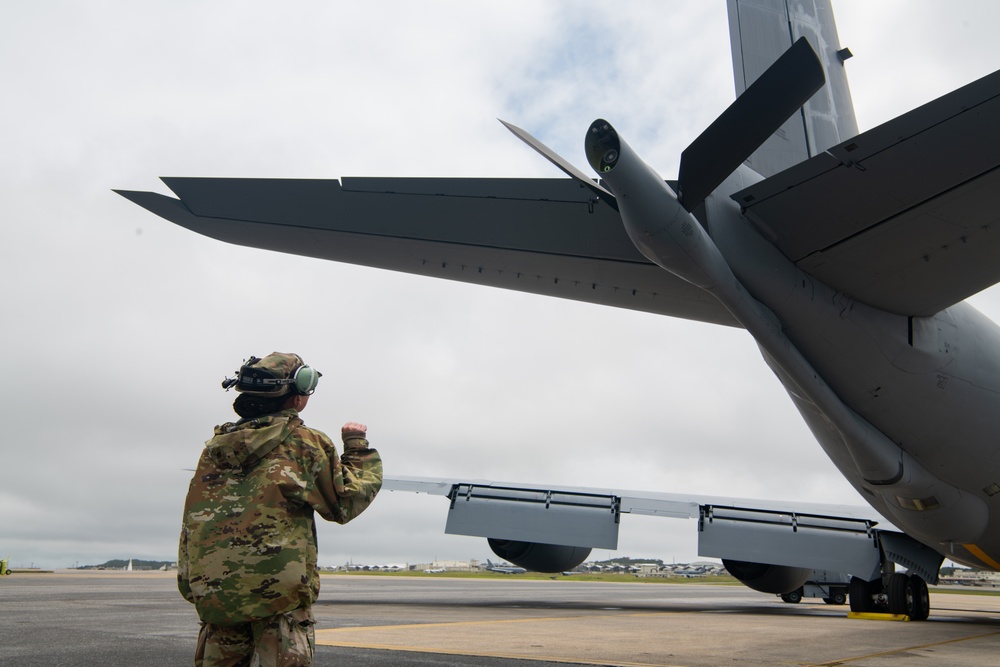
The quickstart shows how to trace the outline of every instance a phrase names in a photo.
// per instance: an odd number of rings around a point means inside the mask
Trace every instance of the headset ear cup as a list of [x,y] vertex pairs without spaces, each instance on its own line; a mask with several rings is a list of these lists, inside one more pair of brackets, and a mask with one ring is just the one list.
[[300,395],[310,395],[314,392],[321,374],[310,366],[301,366],[295,370],[293,377],[294,385],[296,392]]

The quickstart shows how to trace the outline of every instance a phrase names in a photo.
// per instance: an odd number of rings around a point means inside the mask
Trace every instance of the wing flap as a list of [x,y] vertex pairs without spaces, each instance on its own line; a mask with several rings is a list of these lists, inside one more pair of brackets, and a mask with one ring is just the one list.
[[626,235],[617,212],[595,198],[589,190],[569,179],[414,179],[346,178],[342,181],[329,180],[164,178],[180,200],[151,193],[120,192],[132,201],[188,229],[230,243],[343,262],[709,322],[738,327],[736,321],[714,297],[653,265],[640,255]]
[[386,477],[382,489],[443,495],[451,501],[445,533],[589,548],[617,548],[620,515],[629,513],[698,520],[699,555],[793,567],[803,567],[852,574],[869,579],[878,574],[880,562],[875,527],[882,519],[869,508],[784,501],[770,501],[623,490],[556,486],[537,486],[490,481],[409,477]]
[[166,183],[195,215],[324,230],[545,253],[647,263],[628,238],[615,211],[597,202],[584,187],[569,179],[520,179],[344,178],[342,183],[336,180],[164,178]]
[[1000,166],[1000,133],[994,120],[1000,115],[1000,75],[999,71],[839,145],[819,156],[732,195],[752,221],[798,266],[826,284],[874,306],[903,315],[931,315],[999,281],[1000,264],[992,260],[1000,250],[1000,214],[992,204]]
[[517,489],[534,492],[547,491],[617,497],[620,501],[620,512],[688,519],[699,519],[701,507],[726,508],[752,508],[756,510],[775,513],[796,514],[850,521],[870,521],[872,525],[889,523],[870,507],[849,505],[809,503],[797,501],[782,501],[695,494],[679,494],[647,491],[553,485],[540,486],[480,479],[452,478],[435,478],[412,476],[388,476],[383,481],[383,489],[433,495],[449,496],[456,486],[469,486],[487,488]]

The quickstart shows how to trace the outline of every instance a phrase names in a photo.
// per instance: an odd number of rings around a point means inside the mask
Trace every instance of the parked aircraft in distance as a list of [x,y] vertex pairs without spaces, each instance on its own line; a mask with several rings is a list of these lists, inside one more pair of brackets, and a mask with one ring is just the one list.
[[[141,191],[120,194],[183,227],[232,243],[737,327],[747,330],[830,460],[874,511],[798,503],[447,479],[389,478],[384,488],[439,494],[449,498],[447,532],[487,537],[494,554],[520,567],[549,572],[570,571],[595,548],[615,548],[622,513],[698,518],[699,555],[722,558],[729,572],[751,588],[780,595],[798,591],[817,570],[850,575],[850,603],[855,612],[882,609],[924,620],[930,611],[927,582],[935,583],[942,559],[1000,571],[1000,328],[963,300],[1000,280],[1000,217],[993,196],[1000,184],[1000,71],[859,135],[843,64],[852,54],[840,45],[829,1],[728,0],[737,100],[682,152],[677,181],[664,181],[604,118],[581,130],[588,162],[599,182],[511,123],[506,127],[570,177],[561,179],[346,178],[334,180],[164,178],[178,199]],[[903,532],[881,525],[875,510]]]
[[498,565],[487,559],[487,565],[486,570],[506,574],[518,574],[528,572],[525,568],[513,566]]

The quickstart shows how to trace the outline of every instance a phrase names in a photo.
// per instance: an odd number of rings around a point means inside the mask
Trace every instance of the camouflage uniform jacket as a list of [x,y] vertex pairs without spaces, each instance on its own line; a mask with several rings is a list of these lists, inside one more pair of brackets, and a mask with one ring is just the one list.
[[345,453],[340,458],[332,441],[324,433],[306,427],[293,409],[271,415],[216,427],[214,437],[206,443],[186,499],[179,547],[178,588],[187,600],[194,603],[202,621],[219,625],[232,625],[288,612],[315,602],[319,589],[314,511],[327,520],[343,524],[358,516],[373,500],[382,484],[382,466],[379,454],[360,433],[344,436]]

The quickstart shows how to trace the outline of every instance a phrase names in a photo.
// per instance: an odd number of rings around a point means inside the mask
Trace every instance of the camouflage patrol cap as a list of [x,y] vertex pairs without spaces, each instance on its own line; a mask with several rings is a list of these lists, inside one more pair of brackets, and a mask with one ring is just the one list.
[[[286,395],[296,389],[296,375],[298,370],[306,366],[303,360],[297,354],[273,352],[261,359],[252,356],[240,369],[236,380],[235,387],[238,392],[256,396],[278,397]],[[314,382],[308,392],[302,391],[297,393],[309,393],[316,387]]]

